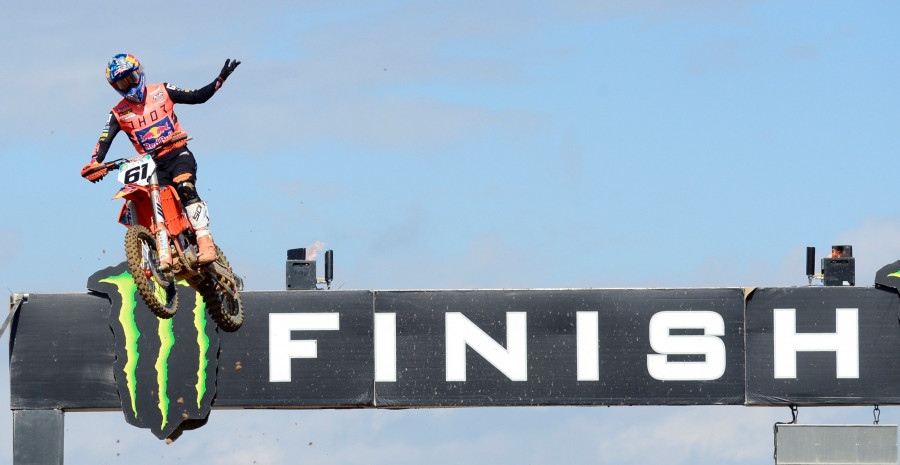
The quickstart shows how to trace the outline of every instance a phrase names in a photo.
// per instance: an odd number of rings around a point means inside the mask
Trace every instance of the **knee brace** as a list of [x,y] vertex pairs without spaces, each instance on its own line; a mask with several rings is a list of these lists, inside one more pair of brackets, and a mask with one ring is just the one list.
[[209,234],[209,215],[205,202],[198,201],[186,206],[185,210],[193,228],[198,237],[200,236]]
[[188,206],[202,201],[201,200],[193,183],[187,181],[176,184],[176,189],[181,199],[183,205]]

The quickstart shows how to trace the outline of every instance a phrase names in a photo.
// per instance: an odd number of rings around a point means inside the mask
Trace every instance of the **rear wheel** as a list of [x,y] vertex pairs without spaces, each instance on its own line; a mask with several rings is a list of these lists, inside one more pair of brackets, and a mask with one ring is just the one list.
[[129,228],[125,238],[125,249],[128,266],[140,294],[149,309],[159,318],[168,319],[175,315],[177,308],[178,300],[174,275],[159,273],[158,269],[159,261],[156,240],[153,234],[144,226],[136,225]]
[[[209,276],[198,286],[198,290],[202,296],[210,316],[222,330],[229,332],[237,331],[242,325],[244,317],[244,313],[241,299],[237,289],[232,289],[233,295],[226,290],[222,285]],[[217,256],[216,263],[231,271],[228,261],[220,249],[216,247]]]

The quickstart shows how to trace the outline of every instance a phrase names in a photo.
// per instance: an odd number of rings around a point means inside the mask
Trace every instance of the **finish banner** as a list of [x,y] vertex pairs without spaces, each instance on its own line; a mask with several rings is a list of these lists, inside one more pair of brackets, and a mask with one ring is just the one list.
[[350,291],[303,290],[242,293],[246,320],[237,333],[218,331],[190,287],[178,290],[182,304],[173,320],[156,320],[135,293],[123,268],[113,267],[94,274],[89,294],[34,294],[22,305],[12,322],[10,344],[11,409],[123,410],[127,420],[165,438],[206,420],[210,408],[403,408],[453,406],[606,405],[863,405],[900,403],[900,365],[893,362],[900,352],[899,296],[896,287],[832,287],[684,289],[609,289]]

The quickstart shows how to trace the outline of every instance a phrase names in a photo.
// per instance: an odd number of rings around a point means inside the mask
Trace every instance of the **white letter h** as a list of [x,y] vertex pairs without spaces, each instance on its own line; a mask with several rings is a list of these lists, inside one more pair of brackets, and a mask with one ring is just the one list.
[[808,351],[834,351],[836,355],[836,378],[859,378],[858,308],[837,308],[836,313],[836,333],[796,333],[796,309],[774,309],[773,320],[774,346],[774,379],[797,379],[797,352]]

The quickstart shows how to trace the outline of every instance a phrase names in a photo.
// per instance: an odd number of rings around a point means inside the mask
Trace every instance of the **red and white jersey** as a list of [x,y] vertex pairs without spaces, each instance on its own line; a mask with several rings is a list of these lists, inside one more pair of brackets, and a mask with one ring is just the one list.
[[[174,112],[174,103],[170,97],[164,84],[147,85],[146,96],[143,103],[136,104],[124,99],[112,110],[112,114],[122,131],[126,132],[135,149],[142,154],[150,152],[170,139],[183,135],[183,131]],[[172,145],[173,149],[184,145],[186,141],[180,141]]]

